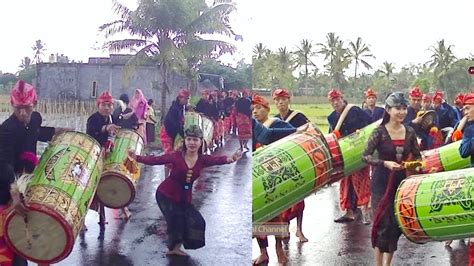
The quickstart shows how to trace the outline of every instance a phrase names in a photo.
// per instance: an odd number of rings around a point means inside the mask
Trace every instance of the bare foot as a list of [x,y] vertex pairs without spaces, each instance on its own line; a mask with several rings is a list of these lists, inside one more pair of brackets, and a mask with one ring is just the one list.
[[253,265],[267,264],[269,262],[269,258],[267,253],[262,253],[258,258],[253,261]]
[[166,252],[166,255],[174,255],[181,256],[190,257],[188,256],[190,255],[185,252],[179,249],[172,249],[174,250],[170,250]]
[[122,209],[122,212],[121,217],[126,220],[128,220],[132,215],[132,214],[127,207],[126,207]]
[[301,231],[299,232],[297,232],[296,235],[299,239],[299,242],[308,242],[308,240]]
[[284,251],[283,250],[283,249],[277,247],[276,250],[278,261],[279,265],[285,265],[289,262],[288,261],[287,257]]

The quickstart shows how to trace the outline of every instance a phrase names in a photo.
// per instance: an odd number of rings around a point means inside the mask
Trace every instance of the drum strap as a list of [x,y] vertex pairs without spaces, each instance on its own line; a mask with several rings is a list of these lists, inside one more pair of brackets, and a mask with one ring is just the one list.
[[458,129],[458,130],[462,131],[467,121],[467,117],[465,115],[460,121],[458,125],[454,130]]
[[354,106],[356,106],[353,104],[347,104],[340,116],[334,129],[335,131],[339,131],[350,109]]
[[270,128],[270,127],[277,118],[271,117],[269,117],[263,124],[265,127]]
[[289,122],[288,123],[298,114],[302,112],[295,110],[286,118],[285,122]]

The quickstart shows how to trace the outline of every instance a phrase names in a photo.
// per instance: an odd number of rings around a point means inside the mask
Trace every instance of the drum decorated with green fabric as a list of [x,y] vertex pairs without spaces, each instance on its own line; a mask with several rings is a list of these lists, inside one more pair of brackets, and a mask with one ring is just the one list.
[[349,135],[338,140],[343,162],[343,168],[344,176],[347,176],[363,168],[366,164],[362,160],[362,156],[364,152],[370,137],[375,128],[379,126],[382,120],[381,119]]
[[[309,131],[304,133],[293,134],[262,148],[252,156],[252,174],[253,178],[252,182],[252,205],[253,209],[252,214],[252,218],[253,222],[266,222],[302,200],[316,190],[331,182],[330,177],[330,172],[332,168],[331,161],[331,156],[328,149],[327,144],[319,130],[315,129],[313,132]],[[319,131],[316,135],[315,131]]]
[[424,172],[428,173],[457,170],[465,168],[470,167],[470,157],[462,158],[459,152],[461,141],[457,141],[436,149],[421,151],[425,169]]
[[472,212],[474,204],[474,168],[468,168],[468,169],[430,174],[416,175],[404,180],[399,187],[395,199],[395,216],[401,230],[406,237],[413,242],[418,243],[425,243],[431,241],[439,241],[460,239],[474,237],[474,216]]
[[72,250],[77,235],[81,228],[93,196],[96,190],[102,169],[103,159],[99,143],[91,137],[83,133],[77,132],[66,132],[55,136],[42,155],[31,179],[28,183],[24,197],[28,210],[26,219],[14,212],[8,214],[5,223],[6,232],[5,236],[7,243],[17,254],[31,261],[38,263],[56,263],[67,257]]
[[128,151],[131,150],[140,156],[144,149],[144,142],[141,136],[133,130],[127,129],[120,129],[115,137],[113,141],[114,145],[112,151],[108,153],[105,159],[102,175],[97,191],[98,199],[107,207],[116,209],[128,206],[135,198],[136,188],[140,175],[140,166],[135,162],[128,159]]

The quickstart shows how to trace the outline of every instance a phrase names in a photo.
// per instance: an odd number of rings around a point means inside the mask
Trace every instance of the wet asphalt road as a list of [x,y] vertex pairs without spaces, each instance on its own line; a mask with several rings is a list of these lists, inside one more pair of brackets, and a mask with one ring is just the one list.
[[[333,220],[341,215],[338,205],[338,196],[339,188],[337,184],[324,188],[309,197],[305,200],[305,208],[303,220],[303,232],[310,241],[302,244],[297,242],[296,234],[296,219],[291,221],[290,229],[291,237],[287,253],[290,265],[374,265],[374,255],[371,247],[370,236],[371,225],[365,225],[359,220],[346,224],[333,223]],[[421,245],[412,243],[402,236],[398,243],[398,249],[392,261],[393,265],[467,265],[467,243],[457,240],[452,243],[450,248],[445,248],[444,243],[434,242]],[[270,257],[269,265],[278,265],[275,250],[275,244],[274,237],[270,235],[268,252]],[[252,240],[252,258],[256,258],[260,254],[257,242]]]
[[[166,257],[165,253],[167,249],[166,244],[166,223],[157,205],[155,198],[155,190],[163,178],[164,173],[163,166],[146,166],[142,169],[142,173],[137,190],[137,195],[133,203],[129,206],[132,216],[127,222],[118,218],[120,214],[119,210],[106,209],[106,215],[108,223],[104,232],[100,232],[98,224],[98,216],[96,212],[89,211],[86,218],[86,223],[88,230],[85,234],[78,236],[73,250],[69,257],[55,265],[161,265],[251,265],[251,154],[247,153],[236,163],[208,168],[203,171],[201,177],[194,183],[193,203],[200,211],[206,221],[206,246],[197,250],[185,250],[191,258]],[[230,155],[239,147],[237,139],[230,139],[224,147],[217,150],[216,155]]]

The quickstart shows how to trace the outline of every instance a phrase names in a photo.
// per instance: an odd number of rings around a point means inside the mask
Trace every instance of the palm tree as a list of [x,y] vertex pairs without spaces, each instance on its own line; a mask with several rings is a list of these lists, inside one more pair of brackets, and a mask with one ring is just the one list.
[[452,50],[453,46],[451,45],[446,46],[443,39],[437,42],[437,46],[431,46],[429,50],[432,52],[431,59],[428,63],[430,68],[434,68],[435,81],[438,85],[444,89],[446,89],[446,84],[443,83],[443,78],[447,73],[452,64],[455,62],[456,58],[453,54]]
[[348,51],[351,57],[351,59],[355,61],[355,65],[354,78],[355,80],[357,77],[357,72],[359,63],[362,63],[364,67],[368,70],[372,69],[372,66],[366,61],[362,58],[374,58],[376,57],[371,54],[371,52],[369,48],[366,44],[362,43],[362,41],[361,37],[358,37],[355,43],[351,41],[349,44],[349,51]]
[[253,51],[254,55],[254,58],[259,59],[264,58],[267,54],[268,56],[268,49],[262,44],[264,43],[259,43],[254,47]]
[[19,66],[20,70],[26,69],[31,66],[31,59],[28,57],[24,57],[22,60],[20,65]]
[[[156,1],[152,0],[140,0],[137,9],[133,11],[122,5],[117,0],[113,0],[115,12],[121,17],[117,20],[103,25],[99,29],[106,32],[106,37],[123,32],[128,32],[133,38],[105,42],[104,47],[116,52],[126,49],[136,48],[140,50],[128,61],[127,65],[132,67],[150,61],[156,65],[162,78],[161,100],[162,120],[166,115],[166,94],[170,92],[168,82],[169,72],[187,68],[191,71],[195,63],[200,61],[204,57],[217,57],[225,53],[233,52],[236,47],[224,41],[204,39],[203,35],[219,34],[231,37],[236,36],[229,23],[229,14],[235,10],[235,5],[230,2],[220,3],[209,7],[204,0],[177,1],[171,0]],[[193,52],[200,53],[194,58],[188,57]]]
[[337,86],[342,89],[345,86],[346,82],[344,75],[345,68],[346,70],[351,62],[351,58],[348,52],[343,43],[335,33],[328,33],[326,37],[326,44],[319,43],[318,45],[322,48],[317,52],[324,55],[324,60],[329,62],[324,66],[328,69],[329,74]]
[[295,59],[296,67],[304,67],[305,79],[305,88],[309,87],[308,86],[308,66],[316,66],[311,59],[313,57],[317,54],[316,53],[313,49],[311,41],[307,39],[303,39],[301,42],[300,47],[297,47],[297,51],[295,52],[294,53],[296,57]]
[[41,63],[41,57],[40,57],[46,49],[45,48],[45,43],[44,43],[40,40],[36,40],[34,46],[32,46],[32,48],[35,53],[34,57],[36,62],[37,63]]
[[379,71],[388,79],[386,80],[390,80],[390,78],[393,73],[395,69],[394,65],[393,64],[386,61],[384,63],[383,61],[382,69]]

